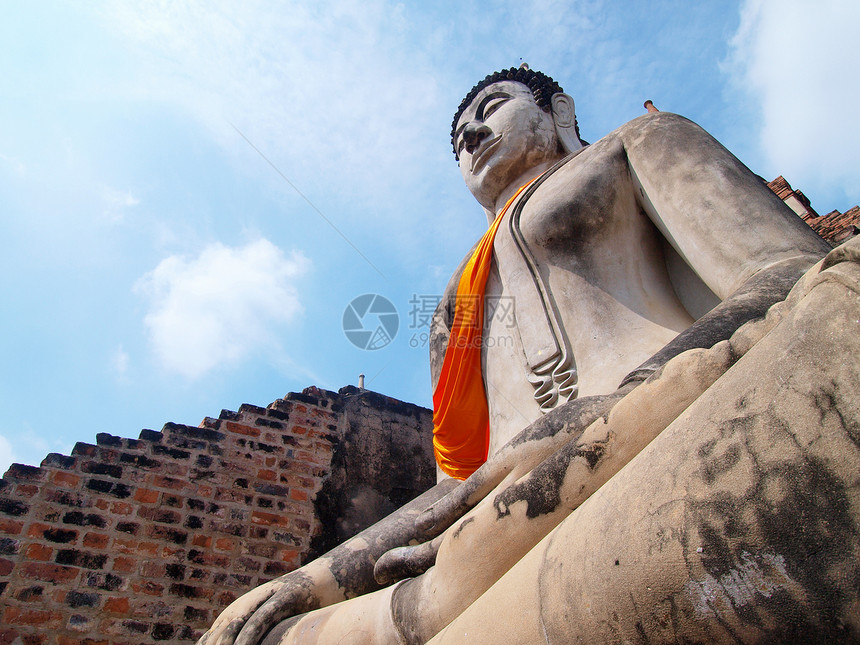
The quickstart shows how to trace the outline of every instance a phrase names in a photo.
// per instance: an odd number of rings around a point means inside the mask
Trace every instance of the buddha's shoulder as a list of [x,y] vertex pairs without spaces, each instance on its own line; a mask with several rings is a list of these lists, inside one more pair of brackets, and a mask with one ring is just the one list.
[[611,166],[627,167],[627,150],[646,141],[651,146],[671,148],[682,145],[705,132],[697,124],[682,116],[667,112],[647,114],[632,120],[609,133],[571,158],[558,170],[556,180],[564,180],[568,175],[581,173],[586,169],[593,174],[611,176]]
[[687,118],[680,115],[668,112],[656,112],[646,114],[632,120],[616,129],[604,138],[609,141],[620,141],[625,147],[646,139],[664,140],[667,145],[676,144],[681,140],[694,134],[698,135],[703,132],[702,128]]

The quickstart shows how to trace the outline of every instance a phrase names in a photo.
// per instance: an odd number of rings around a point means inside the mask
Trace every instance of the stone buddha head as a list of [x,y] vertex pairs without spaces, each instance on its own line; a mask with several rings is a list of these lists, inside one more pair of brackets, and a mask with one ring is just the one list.
[[573,99],[562,91],[561,87],[546,75],[524,67],[491,74],[476,85],[461,103],[452,126],[452,142],[461,173],[470,191],[486,209],[492,210],[496,200],[505,189],[529,170],[556,160],[583,146],[578,134]]

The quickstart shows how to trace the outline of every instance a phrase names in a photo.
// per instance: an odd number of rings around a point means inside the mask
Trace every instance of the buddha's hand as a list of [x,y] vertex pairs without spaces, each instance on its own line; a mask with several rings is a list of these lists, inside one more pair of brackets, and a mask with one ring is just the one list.
[[280,578],[268,582],[244,594],[228,606],[218,617],[211,627],[198,642],[198,645],[232,645],[236,642],[236,638],[251,616],[275,594],[285,584]]
[[549,412],[522,430],[459,486],[431,505],[417,517],[416,528],[424,540],[434,538],[446,530],[497,488],[510,483],[523,476],[549,456],[571,441],[577,439],[588,425],[596,419],[609,413],[613,406],[637,386],[640,381],[632,381],[610,394],[584,397],[569,401]]

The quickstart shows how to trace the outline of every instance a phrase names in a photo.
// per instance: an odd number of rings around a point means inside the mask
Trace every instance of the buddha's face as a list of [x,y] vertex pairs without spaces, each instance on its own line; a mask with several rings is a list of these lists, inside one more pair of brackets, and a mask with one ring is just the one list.
[[537,105],[530,89],[521,83],[510,81],[501,81],[483,88],[461,115],[455,133],[455,141],[461,173],[470,191],[485,208],[495,211],[495,204],[504,189],[526,172],[544,162],[554,160],[562,156],[551,112],[543,110]]

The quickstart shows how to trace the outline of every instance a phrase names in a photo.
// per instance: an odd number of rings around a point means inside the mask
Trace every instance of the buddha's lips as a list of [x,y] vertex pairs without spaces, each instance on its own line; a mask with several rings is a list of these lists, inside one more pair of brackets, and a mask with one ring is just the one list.
[[479,151],[478,154],[472,157],[472,161],[470,169],[470,173],[474,174],[479,167],[484,163],[481,161],[487,157],[487,153],[495,147],[503,136],[501,134],[485,143]]

